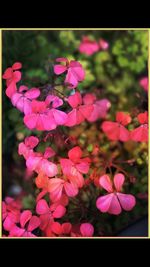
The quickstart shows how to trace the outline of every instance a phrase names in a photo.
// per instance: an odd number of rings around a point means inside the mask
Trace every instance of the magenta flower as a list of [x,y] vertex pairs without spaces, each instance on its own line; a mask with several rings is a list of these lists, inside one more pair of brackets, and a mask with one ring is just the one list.
[[71,127],[79,124],[83,122],[84,120],[89,118],[93,110],[94,109],[93,104],[85,104],[87,105],[82,104],[82,98],[80,93],[78,92],[76,92],[76,93],[68,97],[67,102],[68,100],[69,105],[73,108],[68,114],[68,118],[65,124],[65,126]]
[[49,115],[52,115],[49,117],[54,119],[53,120],[57,127],[58,124],[59,125],[64,125],[68,117],[66,113],[62,111],[57,109],[58,108],[63,105],[63,101],[59,97],[52,95],[48,95],[46,98],[45,103],[46,101],[47,106],[49,106],[50,110]]
[[50,193],[50,197],[52,201],[59,201],[61,198],[63,194],[64,191],[66,193],[68,197],[73,197],[77,195],[78,193],[78,188],[71,182],[69,182],[69,178],[68,176],[68,181],[63,179],[57,178],[53,178],[49,180],[48,189],[48,190]]
[[21,206],[20,202],[15,201],[13,198],[7,197],[6,196],[5,201],[2,202],[2,214],[3,226],[6,231],[9,231],[15,224],[19,222],[20,216],[20,212]]
[[67,84],[70,89],[75,88],[77,87],[79,82],[83,81],[85,77],[85,72],[81,64],[77,61],[71,60],[69,63],[69,60],[65,58],[58,58],[57,57],[56,62],[64,63],[65,65],[58,64],[54,66],[54,73],[57,75],[59,75],[67,71],[67,74],[65,80],[65,84]]
[[11,228],[10,231],[9,236],[12,237],[37,237],[31,232],[33,231],[40,226],[40,219],[36,216],[32,216],[32,214],[30,210],[26,210],[22,212],[20,218],[20,225],[21,227],[16,226],[16,225]]
[[102,212],[104,213],[107,212],[110,214],[119,215],[122,211],[122,209],[126,211],[128,211],[132,210],[136,203],[135,197],[133,195],[121,193],[122,187],[124,183],[125,178],[123,174],[119,173],[114,176],[114,187],[111,181],[109,176],[108,175],[104,175],[100,177],[99,182],[100,186],[106,190],[109,194],[108,194],[105,196],[101,196],[97,199],[96,204],[97,208]]
[[91,93],[87,94],[83,97],[83,103],[86,105],[93,105],[93,110],[89,116],[88,115],[87,119],[89,122],[93,122],[101,118],[105,118],[107,114],[108,109],[110,108],[111,104],[108,99],[106,99],[96,100],[96,96],[93,94],[89,94]]
[[13,105],[14,106],[19,110],[25,114],[26,115],[31,113],[31,102],[32,100],[37,98],[40,94],[40,90],[37,88],[31,88],[29,91],[28,88],[25,86],[20,86],[19,90],[12,95],[11,97],[11,101]]
[[40,229],[45,232],[49,230],[50,227],[50,230],[53,223],[55,218],[59,218],[63,217],[66,211],[66,208],[63,206],[61,204],[56,206],[52,205],[48,206],[47,202],[43,199],[42,199],[38,201],[36,207],[36,213],[41,216],[40,217],[41,224],[40,225]]
[[[55,129],[57,126],[58,125],[63,125],[67,119],[67,115],[66,113],[56,109],[58,107],[62,105],[62,100],[55,96],[49,95],[46,99],[45,101],[41,101],[33,100],[31,103],[31,114],[29,114],[25,115],[24,120],[25,125],[30,129],[36,129],[40,131],[45,130],[47,131]],[[50,104],[51,106],[51,107],[49,106]]]
[[23,155],[26,160],[30,155],[34,154],[33,149],[34,148],[38,145],[39,141],[39,139],[37,137],[33,136],[28,136],[30,137],[26,137],[24,142],[21,142],[18,147],[18,153],[19,155]]
[[37,173],[41,172],[43,174],[49,176],[47,177],[52,177],[56,175],[57,175],[58,172],[57,165],[47,160],[51,157],[54,156],[55,152],[50,148],[46,148],[44,155],[42,153],[34,152],[34,154],[30,155],[27,159],[26,164],[27,168],[31,170],[32,171],[36,171]]
[[80,53],[81,53],[85,54],[89,56],[94,54],[95,53],[99,50],[99,46],[97,42],[92,40],[90,40],[90,38],[86,36],[85,35],[82,39],[82,43],[81,41],[79,48]]

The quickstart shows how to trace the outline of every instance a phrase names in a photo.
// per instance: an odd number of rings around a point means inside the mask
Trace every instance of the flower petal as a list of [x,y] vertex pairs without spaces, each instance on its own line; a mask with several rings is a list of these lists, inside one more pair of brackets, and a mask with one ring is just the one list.
[[22,228],[24,228],[26,223],[31,219],[32,215],[32,214],[30,210],[26,210],[22,212],[20,218],[20,224]]
[[114,194],[112,193],[110,194],[108,194],[104,196],[98,198],[96,202],[96,206],[100,211],[104,213],[107,212],[108,212],[112,199]]
[[111,181],[109,176],[108,175],[104,175],[99,178],[99,182],[100,186],[106,190],[106,191],[110,193],[113,192],[112,181]]
[[94,233],[94,228],[92,224],[88,223],[82,223],[80,227],[80,231],[83,237],[92,237]]
[[117,173],[114,177],[114,183],[115,187],[118,192],[122,190],[122,186],[124,183],[125,178],[123,174],[121,173]]
[[36,207],[36,213],[40,215],[45,214],[49,212],[49,208],[47,203],[46,200],[42,199],[38,201]]
[[121,205],[124,210],[129,211],[135,206],[136,202],[135,197],[133,195],[127,194],[117,193],[117,195],[119,199]]
[[79,146],[75,146],[77,147],[73,147],[70,151],[69,149],[68,155],[69,159],[73,161],[74,162],[78,162],[80,158],[81,158],[83,153],[80,147]]
[[59,218],[63,217],[66,212],[66,208],[64,206],[60,205],[59,204],[53,213],[53,217],[55,218]]
[[29,222],[27,230],[31,232],[35,229],[39,227],[40,223],[40,219],[36,216],[32,216]]

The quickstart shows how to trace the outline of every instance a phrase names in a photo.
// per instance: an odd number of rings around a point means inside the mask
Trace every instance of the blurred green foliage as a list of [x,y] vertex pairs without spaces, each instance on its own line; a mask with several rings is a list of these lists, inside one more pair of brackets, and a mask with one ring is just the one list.
[[[97,92],[100,98],[107,97],[111,102],[111,110],[108,116],[109,119],[114,120],[116,111],[120,110],[131,112],[135,109],[144,110],[141,99],[145,98],[145,93],[139,85],[139,80],[142,76],[147,75],[148,55],[148,31],[135,31],[131,30],[127,31],[91,31],[87,30],[79,31],[66,30],[58,31],[25,31],[13,31],[3,31],[3,71],[17,61],[23,62],[22,76],[22,82],[19,84],[25,84],[29,86],[40,86],[46,83],[52,82],[53,77],[52,72],[55,58],[62,57],[79,60],[85,69],[86,73],[86,79],[79,85],[78,89],[84,92]],[[14,109],[5,94],[5,86],[3,83],[3,154],[6,179],[11,180],[12,173],[9,168],[16,164],[21,166],[23,175],[25,167],[17,152],[18,143],[31,133],[23,124],[23,116],[18,110]],[[143,144],[129,143],[122,144],[119,156],[123,159],[135,158],[136,162],[134,167],[126,167],[137,179],[135,184],[131,185],[130,192],[134,194],[143,193],[147,192],[147,145]],[[116,144],[111,144],[106,137],[98,137],[100,126],[91,126],[91,128],[83,123],[83,127],[79,127],[79,134],[76,134],[73,128],[73,134],[78,136],[80,145],[87,148],[87,152],[91,153],[94,143],[97,144],[98,140],[101,147],[106,151],[119,150]],[[107,233],[111,233],[123,226],[126,222],[139,217],[147,213],[147,201],[139,199],[136,207],[133,212],[118,217],[110,216],[107,214],[103,215],[102,221],[107,219],[113,224],[107,224]],[[109,49],[106,51],[100,51],[89,57],[79,53],[78,48],[83,35],[88,36],[97,41],[101,38],[106,39],[109,43]],[[23,200],[25,207],[33,206],[34,202],[31,195]],[[136,97],[138,93],[141,97]],[[95,220],[95,225],[99,222]]]

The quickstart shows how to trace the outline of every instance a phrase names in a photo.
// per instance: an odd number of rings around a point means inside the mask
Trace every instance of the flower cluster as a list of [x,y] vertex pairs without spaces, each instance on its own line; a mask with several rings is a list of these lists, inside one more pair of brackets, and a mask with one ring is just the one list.
[[106,121],[103,122],[101,128],[102,126],[102,129],[110,140],[118,140],[124,142],[131,140],[133,141],[140,142],[148,142],[148,112],[146,111],[143,113],[138,114],[137,119],[140,126],[130,131],[124,126],[128,125],[131,121],[131,118],[129,114],[125,114],[124,112],[117,112],[116,117],[116,122]]
[[[63,83],[64,88],[69,89],[69,95],[61,97],[59,93],[55,89],[55,85],[53,85],[53,90],[43,99],[40,98],[42,94],[40,88],[29,88],[24,85],[17,87],[17,83],[21,80],[21,71],[22,65],[19,61],[15,63],[3,73],[3,77],[6,81],[6,94],[10,99],[13,106],[23,113],[23,121],[26,127],[31,130],[37,130],[37,136],[33,135],[27,137],[18,145],[18,154],[23,156],[25,160],[27,170],[33,174],[33,184],[36,189],[34,210],[24,209],[20,200],[6,197],[3,202],[3,222],[4,236],[14,237],[35,237],[39,236],[54,237],[61,237],[65,236],[76,237],[91,237],[95,234],[95,230],[92,221],[82,220],[82,215],[80,221],[74,224],[69,221],[69,205],[75,205],[76,210],[82,209],[84,213],[89,209],[82,202],[80,193],[86,191],[91,182],[98,190],[105,189],[109,194],[99,196],[95,201],[95,205],[101,214],[105,212],[115,215],[119,215],[123,210],[128,211],[132,210],[136,203],[135,196],[122,192],[125,179],[125,175],[116,168],[113,183],[112,180],[112,175],[108,174],[105,167],[103,175],[95,174],[94,158],[98,153],[99,148],[95,147],[92,154],[85,154],[79,145],[72,146],[62,158],[59,154],[56,148],[56,152],[52,145],[48,145],[43,153],[37,149],[44,139],[38,136],[39,131],[44,131],[48,135],[59,127],[73,127],[86,121],[91,123],[100,119],[105,120],[108,111],[111,106],[110,101],[106,98],[98,100],[94,93],[89,93],[83,94],[77,88],[78,84],[85,79],[85,72],[80,62],[63,58],[56,58],[58,64],[54,64],[54,75],[65,75]],[[126,127],[131,121],[131,116],[123,112],[117,112],[115,122],[109,121],[103,121],[101,127],[110,140],[125,142],[131,140],[138,142],[148,142],[148,114],[146,111],[137,115],[137,122],[139,125],[130,132]],[[84,36],[79,48],[80,52],[90,55],[102,49],[108,49],[108,44],[105,40],[93,41]],[[111,161],[109,167],[114,166]],[[94,167],[94,172],[91,171]]]

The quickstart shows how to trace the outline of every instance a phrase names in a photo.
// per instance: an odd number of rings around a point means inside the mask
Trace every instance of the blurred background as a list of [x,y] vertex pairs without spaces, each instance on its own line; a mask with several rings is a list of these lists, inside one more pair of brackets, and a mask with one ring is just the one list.
[[[107,98],[111,103],[111,108],[107,118],[114,121],[116,111],[127,111],[133,115],[147,110],[147,93],[143,90],[139,84],[139,80],[144,76],[148,76],[148,31],[119,30],[115,31],[91,31],[85,30],[79,31],[65,30],[57,31],[45,31],[41,30],[33,31],[28,31],[14,30],[12,31],[3,31],[2,48],[2,53],[3,71],[17,61],[21,61],[23,65],[22,74],[22,80],[21,84],[38,87],[51,81],[51,76],[52,68],[55,58],[60,57],[66,57],[70,59],[75,59],[80,61],[86,71],[86,78],[84,82],[80,84],[78,88],[83,92],[98,92],[100,98]],[[140,143],[129,142],[116,144],[116,142],[109,142],[107,138],[100,132],[100,121],[92,124],[84,124],[70,129],[70,134],[78,138],[78,142],[84,150],[86,147],[89,152],[92,151],[92,147],[97,143],[103,149],[114,152],[120,158],[124,160],[135,158],[135,163],[131,166],[126,166],[126,170],[133,174],[133,181],[127,185],[128,191],[137,197],[137,204],[132,212],[124,213],[117,217],[104,214],[101,223],[101,231],[110,235],[114,235],[129,224],[147,216],[147,205],[148,183],[147,164],[148,152],[146,143]],[[5,84],[3,84],[3,170],[3,198],[7,195],[16,195],[22,187],[28,194],[25,198],[24,203],[24,207],[34,206],[34,199],[32,195],[33,189],[27,182],[25,178],[25,162],[23,158],[18,155],[17,151],[19,142],[32,133],[23,125],[23,115],[16,109],[12,107],[11,103],[5,94]],[[98,52],[91,56],[80,54],[78,48],[83,36],[88,36],[92,39],[97,41],[101,38],[105,39],[109,44],[108,50]],[[95,220],[95,225],[99,224],[99,216]],[[104,222],[110,222],[105,225]]]

